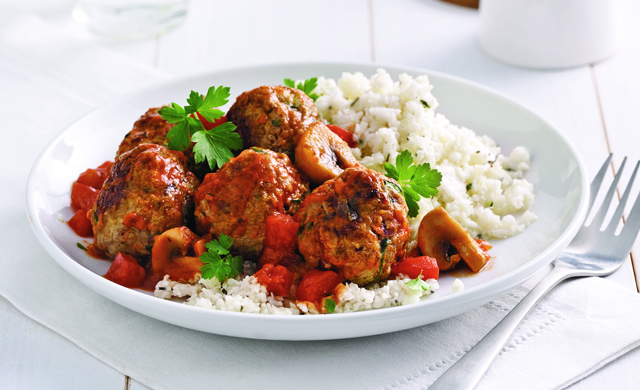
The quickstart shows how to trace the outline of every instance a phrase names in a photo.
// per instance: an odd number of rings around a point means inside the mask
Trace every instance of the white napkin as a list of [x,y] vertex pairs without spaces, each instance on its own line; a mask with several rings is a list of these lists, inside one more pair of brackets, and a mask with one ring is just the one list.
[[[25,215],[25,188],[29,170],[37,155],[52,137],[70,121],[109,99],[157,81],[162,75],[115,53],[88,43],[79,42],[32,16],[3,9],[0,13],[0,105],[3,109],[2,194],[0,204],[0,294],[28,316],[66,337],[108,365],[150,387],[171,389],[208,387],[231,388],[322,388],[333,387],[359,389],[385,388],[411,389],[427,387],[447,368],[494,326],[526,293],[528,286],[521,286],[491,303],[462,315],[430,325],[391,334],[356,339],[318,342],[287,342],[259,341],[220,336],[180,328],[138,314],[111,302],[79,283],[58,266],[37,243]],[[561,284],[532,311],[480,384],[480,388],[556,389],[565,387],[639,344],[640,338],[640,296],[606,280],[591,278]]]

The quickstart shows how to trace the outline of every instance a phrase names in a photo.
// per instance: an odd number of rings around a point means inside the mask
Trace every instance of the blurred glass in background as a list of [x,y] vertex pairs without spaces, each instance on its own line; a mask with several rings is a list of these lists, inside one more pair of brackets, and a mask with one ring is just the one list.
[[72,13],[75,20],[94,33],[106,37],[120,39],[137,39],[149,37],[163,33],[182,24],[187,16],[188,0],[75,0]]

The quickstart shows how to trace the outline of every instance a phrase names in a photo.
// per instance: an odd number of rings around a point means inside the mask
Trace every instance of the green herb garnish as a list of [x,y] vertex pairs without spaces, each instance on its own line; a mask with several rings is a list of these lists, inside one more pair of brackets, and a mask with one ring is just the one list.
[[199,258],[205,265],[202,266],[201,271],[202,278],[207,279],[211,279],[215,276],[220,283],[229,278],[233,278],[243,272],[243,260],[242,256],[232,256],[229,251],[233,243],[233,239],[223,233],[218,240],[212,240],[204,245],[209,250],[203,253]]
[[421,279],[422,271],[421,271],[419,276],[415,279],[413,279],[405,283],[406,287],[414,291],[429,291],[432,287],[427,283]]
[[223,116],[224,112],[216,108],[227,104],[230,88],[221,86],[217,88],[212,86],[207,92],[206,97],[197,92],[192,90],[187,101],[188,105],[183,107],[174,102],[158,111],[165,121],[176,124],[167,134],[169,149],[181,151],[189,147],[191,141],[195,142],[193,150],[196,163],[207,161],[212,171],[216,166],[220,167],[233,156],[232,150],[242,149],[242,141],[239,135],[234,131],[236,126],[228,122],[207,131],[195,113],[199,113],[206,121],[213,122]]
[[377,281],[380,276],[382,273],[384,267],[386,250],[388,246],[391,241],[389,238],[385,238],[380,242],[380,246],[381,258],[378,273],[374,281]]
[[87,251],[87,248],[80,243],[79,242],[76,244],[78,248],[84,251]]
[[262,149],[256,147],[252,147],[251,150],[257,153],[263,154],[267,154],[268,152]]
[[423,105],[425,108],[429,109],[430,107],[430,105],[424,100],[420,100],[420,101]]
[[298,89],[302,91],[306,94],[315,102],[319,96],[311,92],[317,87],[317,79],[316,77],[305,80],[304,83],[300,82],[296,85],[295,81],[291,79],[285,78],[284,80],[284,84],[289,87]]
[[442,175],[436,170],[430,168],[430,164],[426,163],[417,166],[413,164],[413,158],[408,150],[404,150],[396,159],[396,167],[388,163],[384,163],[387,176],[397,181],[400,185],[409,210],[408,215],[415,218],[418,214],[419,208],[418,202],[421,197],[430,198],[438,193],[437,187],[441,184]]
[[325,309],[330,313],[334,313],[335,311],[336,304],[334,300],[330,298],[326,298],[324,302]]

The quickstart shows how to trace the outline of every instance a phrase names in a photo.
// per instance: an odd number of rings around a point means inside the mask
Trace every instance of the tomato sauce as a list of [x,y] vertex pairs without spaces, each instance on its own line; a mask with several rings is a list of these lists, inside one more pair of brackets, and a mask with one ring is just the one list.
[[92,244],[87,245],[87,250],[86,252],[88,256],[98,259],[103,260],[111,260],[104,252],[97,249],[95,247],[92,242]]

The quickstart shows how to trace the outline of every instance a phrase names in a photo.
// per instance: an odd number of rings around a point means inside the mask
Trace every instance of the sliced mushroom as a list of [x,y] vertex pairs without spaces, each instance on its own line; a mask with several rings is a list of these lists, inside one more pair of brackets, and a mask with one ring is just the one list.
[[194,256],[187,256],[195,241],[199,239],[200,237],[184,226],[168,230],[154,238],[155,242],[152,251],[152,266],[153,272],[161,277],[168,274],[172,281],[189,282],[193,280],[203,265],[199,258]]
[[194,241],[193,246],[194,251],[196,256],[198,257],[202,255],[203,253],[207,251],[206,246],[205,248],[206,243],[212,241],[213,237],[211,233],[207,233],[207,234]]
[[319,121],[310,125],[308,129],[303,133],[298,142],[295,151],[295,163],[298,168],[308,175],[312,182],[316,184],[321,184],[328,180],[332,179],[339,175],[345,169],[357,166],[359,165],[352,153],[347,143],[345,142]]
[[423,255],[434,257],[437,261],[440,270],[443,271],[451,269],[462,259],[474,273],[479,272],[486,264],[490,257],[486,251],[491,248],[486,241],[482,241],[482,243],[475,239],[456,221],[440,206],[425,215],[420,224],[418,232],[418,245]]

